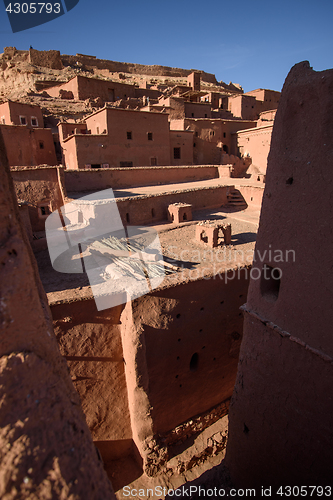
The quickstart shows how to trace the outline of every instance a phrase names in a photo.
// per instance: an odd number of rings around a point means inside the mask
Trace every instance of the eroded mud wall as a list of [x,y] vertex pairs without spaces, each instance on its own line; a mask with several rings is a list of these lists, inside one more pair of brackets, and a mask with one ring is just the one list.
[[[246,299],[249,275],[244,269],[233,280],[230,272],[226,283],[226,274],[210,279],[203,279],[172,287],[146,295],[132,302],[131,309],[128,304],[122,316],[122,337],[128,393],[134,440],[143,458],[149,462],[155,440],[191,418],[208,411],[231,397],[236,376],[239,351],[243,326],[243,316],[239,308]],[[154,457],[156,463],[162,459]]]
[[97,456],[80,404],[79,398],[69,378],[65,361],[60,354],[53,331],[50,313],[45,295],[40,282],[36,264],[24,230],[21,226],[2,136],[0,131],[0,322],[1,326],[0,363],[1,406],[0,413],[0,460],[1,464],[0,481],[0,496],[7,499],[18,498],[38,499],[43,498],[109,499],[114,498],[111,485]]
[[332,132],[333,126],[333,70],[314,72],[306,61],[293,67],[284,85],[274,127],[255,255],[265,256],[262,262],[258,261],[257,267],[270,266],[281,270],[280,280],[251,280],[245,314],[244,336],[241,348],[239,368],[229,416],[229,442],[227,448],[227,463],[233,480],[237,486],[324,485],[332,483],[333,437],[333,404],[332,397],[333,375],[333,340],[332,335],[333,271],[332,248],[333,177],[332,172],[333,150]]

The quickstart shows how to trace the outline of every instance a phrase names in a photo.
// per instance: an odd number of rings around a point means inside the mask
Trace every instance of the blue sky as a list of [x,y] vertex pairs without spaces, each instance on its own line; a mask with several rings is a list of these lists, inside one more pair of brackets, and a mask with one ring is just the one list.
[[2,1],[0,5],[0,52],[4,46],[16,46],[19,50],[28,49],[30,45],[39,50],[57,49],[66,54],[84,53],[107,59],[145,64],[158,64],[189,69],[200,69],[215,74],[218,80],[240,83],[247,92],[258,87],[280,90],[291,67],[298,62],[308,60],[313,68],[318,71],[333,67],[333,0],[292,0],[286,1],[260,0],[228,2],[221,0],[212,0],[206,3],[198,0],[129,0],[120,3],[109,0],[80,0],[76,7],[61,17],[41,26],[13,34]]

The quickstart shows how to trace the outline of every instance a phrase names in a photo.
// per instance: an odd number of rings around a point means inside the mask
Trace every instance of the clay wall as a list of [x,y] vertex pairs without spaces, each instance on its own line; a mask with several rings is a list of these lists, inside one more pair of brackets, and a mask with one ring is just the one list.
[[264,111],[259,115],[259,119],[257,122],[257,126],[259,127],[265,125],[271,124],[274,121],[276,113],[276,109],[272,110]]
[[49,206],[51,212],[63,205],[63,200],[62,187],[59,183],[59,178],[61,180],[61,167],[40,167],[38,168],[23,168],[25,169],[16,168],[11,170],[15,191],[17,199],[28,203],[29,213],[32,231],[45,231],[45,221],[47,214],[45,216],[41,211],[40,206]]
[[0,124],[12,124],[10,110],[8,101],[7,103],[4,103],[0,104]]
[[236,153],[234,133],[238,130],[255,126],[255,122],[251,121],[211,119],[213,120],[201,119],[186,119],[184,120],[170,120],[170,128],[177,130],[189,130],[193,131],[193,144],[196,144],[193,148],[193,160],[194,164],[217,164],[221,163],[221,155],[223,152],[232,153]]
[[52,321],[46,297],[38,274],[38,270],[25,232],[21,225],[4,145],[0,129],[0,246],[1,250],[0,283],[1,307],[0,381],[2,389],[0,424],[1,464],[2,478],[0,486],[0,498],[48,498],[51,491],[56,492],[58,497],[96,500],[102,498],[115,499],[111,485],[97,456],[80,404],[79,398],[68,375],[66,363],[60,354],[52,326]]
[[30,64],[37,66],[45,67],[50,69],[61,70],[63,69],[63,65],[61,59],[59,50],[40,51],[35,49],[30,48],[29,53],[29,60]]
[[83,134],[87,132],[87,127],[86,123],[74,123],[62,122],[58,124],[58,130],[60,143],[62,144],[63,140],[67,138],[68,136],[73,135],[77,133]]
[[[108,113],[113,112],[111,111],[101,110],[85,118],[85,121],[87,129],[91,134],[95,135],[108,133]],[[131,115],[125,115],[129,118]],[[113,114],[115,116],[119,116],[114,114]]]
[[185,116],[185,104],[184,99],[175,97],[170,97],[168,98],[163,98],[159,99],[159,105],[163,106],[164,105],[168,108],[169,118],[171,120],[176,120],[183,119]]
[[151,99],[158,99],[160,95],[161,97],[162,92],[160,90],[154,89],[141,88],[135,87],[135,98],[141,98],[145,97]]
[[244,157],[249,156],[252,158],[252,163],[259,173],[264,174],[266,173],[267,165],[267,160],[270,148],[273,124],[269,125],[266,125],[252,129],[238,132],[237,135],[237,143],[240,155]]
[[198,103],[186,101],[184,103],[185,118],[210,118],[211,116],[211,106],[208,102],[207,104],[203,103]]
[[81,76],[76,76],[64,84],[47,89],[48,94],[53,97],[60,97],[59,90],[64,90],[72,92],[75,100],[87,100],[85,99],[100,97],[105,102],[112,102],[121,99],[133,98],[136,97],[134,85],[115,82],[108,80],[102,80],[95,78],[89,78]]
[[[170,157],[172,165],[193,165],[193,132],[189,131],[174,131],[170,130]],[[178,150],[180,154],[178,156]],[[175,152],[175,148],[177,149]]]
[[227,196],[228,186],[221,186],[212,188],[196,189],[192,188],[187,191],[177,192],[166,194],[156,195],[151,197],[139,196],[123,199],[117,199],[117,204],[123,223],[134,225],[149,224],[155,222],[164,221],[168,219],[167,209],[170,204],[177,202],[192,204],[192,210],[204,208],[215,208],[225,206],[228,201]]
[[228,99],[226,97],[222,97],[222,94],[215,92],[208,92],[207,95],[201,98],[203,102],[207,102],[211,103],[211,107],[214,109],[216,109],[224,106],[221,104],[223,103],[223,99]]
[[254,96],[242,95],[234,96],[228,98],[228,110],[236,117],[246,120],[257,120],[260,111],[262,111],[260,105]]
[[129,412],[120,329],[120,317],[123,305],[102,311],[97,311],[94,299],[92,299],[50,304],[55,334],[57,338],[61,354],[66,358],[73,383],[80,397],[83,410],[94,441],[100,450],[104,460],[114,459],[128,454],[132,447],[132,436]]
[[[20,120],[20,116],[26,120],[26,127],[31,128],[35,127],[42,128],[44,127],[44,122],[42,113],[40,107],[36,105],[33,105],[17,102],[8,101],[0,105],[0,123],[10,125],[23,125]],[[36,121],[33,121],[32,118],[35,118]],[[5,121],[2,119],[5,118]]]
[[120,99],[135,98],[135,89],[134,85],[102,80],[97,79],[93,78],[89,78],[78,76],[78,96],[80,100],[84,100],[89,98],[93,98],[100,97],[103,101],[108,102],[112,102]]
[[195,71],[188,75],[187,80],[188,86],[193,87],[191,88],[195,91],[200,91],[200,87],[201,73],[199,72],[195,72]]
[[[133,166],[150,166],[153,161],[158,165],[170,165],[170,148],[168,116],[161,114],[108,108],[86,119],[88,129],[91,123],[97,127],[97,121],[103,112],[107,118],[107,134],[93,135],[77,135],[70,137],[63,142],[63,151],[66,167],[70,169],[85,168],[85,165],[126,166],[121,162],[132,162]],[[127,138],[129,133],[131,138]]]
[[243,95],[254,96],[258,101],[262,101],[264,110],[268,110],[277,109],[279,102],[281,94],[281,92],[271,90],[267,89],[255,89],[257,90],[249,91]]
[[238,184],[237,189],[242,195],[246,202],[249,207],[261,207],[264,190],[264,186],[262,185],[257,187],[249,186],[243,186],[239,185]]
[[71,92],[75,100],[79,100],[78,79],[78,77],[74,77],[67,82],[63,84],[54,86],[54,87],[47,88],[47,93],[52,97],[61,97],[61,91]]
[[[242,335],[243,317],[239,310],[246,297],[248,284],[244,273],[240,273],[241,279],[230,280],[227,284],[218,277],[215,279],[192,281],[186,284],[150,294],[136,300],[133,305],[133,319],[136,332],[140,334],[145,350],[146,367],[141,369],[147,372],[149,382],[148,397],[152,407],[151,414],[154,434],[168,431],[192,417],[208,410],[231,396],[237,371],[238,355]],[[189,364],[195,352],[197,361],[194,367]],[[127,331],[124,335],[127,342]],[[135,425],[143,424],[138,421]]]
[[[132,63],[120,62],[98,59],[94,56],[79,54],[76,55],[62,55],[61,58],[64,65],[68,65],[75,66],[77,60],[78,61],[88,68],[108,69],[111,72],[118,72],[138,74],[144,75],[159,76],[186,77],[194,71],[190,70],[157,65],[143,65]],[[201,71],[201,80],[215,84],[217,84],[215,75]]]
[[96,170],[65,170],[64,175],[66,190],[70,192],[96,191],[109,188],[118,189],[128,188],[138,186],[143,186],[163,184],[168,184],[218,178],[218,171],[216,166],[176,166],[172,167],[153,167],[147,168],[143,167],[131,168],[119,168]]
[[[318,72],[312,70],[308,62],[302,62],[292,68],[285,82],[276,116],[267,170],[265,189],[256,247],[254,268],[269,276],[251,280],[245,311],[245,322],[238,374],[229,415],[229,438],[226,461],[235,485],[248,487],[299,485],[332,485],[331,470],[333,442],[330,430],[333,426],[331,391],[333,382],[332,293],[332,183],[331,167],[327,159],[333,156],[332,128],[333,124],[332,101],[333,70]],[[309,228],[315,228],[315,237],[309,237]],[[269,268],[275,269],[274,280],[270,273]]]
[[30,129],[24,126],[4,125],[0,125],[5,143],[10,166],[33,166],[45,164],[50,165],[57,165],[57,161],[52,133],[51,129],[36,128]]

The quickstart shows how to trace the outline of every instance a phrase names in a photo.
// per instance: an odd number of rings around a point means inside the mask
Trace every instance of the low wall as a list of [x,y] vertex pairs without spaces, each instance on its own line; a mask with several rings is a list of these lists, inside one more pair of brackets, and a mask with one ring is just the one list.
[[244,198],[246,202],[249,207],[253,206],[260,207],[262,203],[262,201],[264,190],[265,185],[263,183],[262,185],[258,185],[258,187],[250,186],[237,186],[237,188],[240,192]]
[[218,166],[203,165],[205,166],[189,166],[147,167],[125,168],[116,168],[92,170],[67,170],[64,172],[65,176],[65,184],[67,192],[80,192],[106,189],[108,188],[119,189],[133,187],[174,183],[211,179],[219,177]]
[[39,205],[48,205],[52,211],[63,205],[63,198],[62,185],[58,182],[62,183],[62,167],[39,167],[23,168],[17,167],[11,169],[11,175],[13,180],[15,192],[18,200],[22,200],[28,204],[30,220],[33,231],[44,231],[45,227],[45,220],[47,215],[43,216],[40,212]]
[[170,204],[178,202],[191,204],[193,210],[208,208],[217,208],[227,205],[228,201],[227,196],[228,193],[234,186],[220,186],[218,187],[193,189],[184,191],[177,191],[170,193],[157,195],[148,197],[144,196],[137,196],[129,198],[118,199],[117,204],[123,223],[133,225],[148,224],[161,221],[168,219],[167,213],[167,209]]

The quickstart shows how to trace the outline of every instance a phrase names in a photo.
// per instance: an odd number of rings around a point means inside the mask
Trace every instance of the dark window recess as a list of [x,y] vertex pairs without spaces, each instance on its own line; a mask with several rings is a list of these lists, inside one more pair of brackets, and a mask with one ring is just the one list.
[[223,133],[223,138],[227,137],[226,136],[226,132]]
[[128,140],[132,140],[132,133],[133,132],[129,131],[127,133],[127,138]]
[[129,223],[130,222],[130,218],[129,213],[126,213],[126,222]]
[[270,301],[276,301],[278,297],[280,288],[281,279],[282,271],[278,268],[274,268],[264,263],[262,270],[260,282],[260,290],[263,297]]
[[179,147],[175,147],[174,150],[174,159],[181,159],[181,148]]
[[120,161],[120,167],[133,167],[133,162],[131,161]]
[[148,140],[151,141],[153,140],[153,133],[152,132],[148,132]]
[[198,367],[198,363],[199,359],[198,353],[194,353],[191,358],[190,363],[190,370],[193,371],[197,370]]
[[223,145],[223,150],[227,155],[228,153],[228,146],[227,145]]
[[44,149],[44,142],[43,141],[39,141],[39,147],[40,149]]
[[26,123],[26,117],[22,116],[20,116],[20,121],[21,125],[26,125],[27,121]]
[[34,126],[38,126],[38,123],[37,118],[33,117],[31,117],[31,125]]
[[205,114],[205,118],[207,118],[207,114]]
[[50,209],[48,205],[44,205],[46,206],[40,206],[39,209],[40,207],[40,212],[42,216],[46,216],[50,214],[51,213]]
[[198,132],[196,130],[195,134],[195,137],[198,137]]
[[101,164],[91,164],[91,168],[101,168]]
[[157,159],[156,157],[152,157],[151,160],[151,166],[157,166]]
[[193,143],[193,147],[196,147],[196,143]]
[[155,217],[156,213],[155,215],[155,211],[154,208],[152,208],[151,213],[152,213],[152,217]]
[[194,113],[191,113],[191,117],[194,117]]

